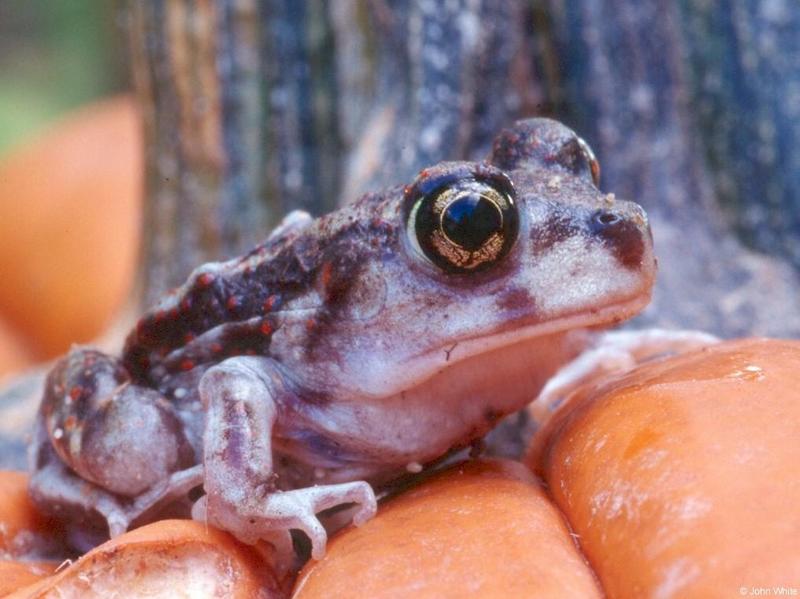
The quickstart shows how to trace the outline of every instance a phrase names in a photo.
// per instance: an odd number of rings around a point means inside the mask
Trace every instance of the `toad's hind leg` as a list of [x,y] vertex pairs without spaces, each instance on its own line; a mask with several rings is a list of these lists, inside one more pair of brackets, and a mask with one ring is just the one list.
[[359,524],[370,518],[376,511],[376,501],[371,486],[362,481],[284,491],[278,490],[274,478],[271,434],[281,399],[289,401],[292,391],[288,390],[274,362],[268,358],[239,357],[232,358],[209,370],[200,382],[200,394],[208,412],[204,437],[205,496],[194,506],[193,515],[231,532],[244,542],[254,543],[260,539],[274,540],[276,534],[284,536],[289,529],[300,529],[308,535],[312,544],[312,556],[318,560],[324,555],[327,533],[315,514],[320,511],[343,504],[356,503],[361,507],[354,517],[354,523]]
[[192,476],[196,485],[199,480],[199,470],[193,474],[194,451],[184,435],[182,423],[174,412],[172,404],[154,390],[133,384],[120,361],[92,349],[76,348],[58,362],[47,378],[31,450],[31,467],[30,494],[36,504],[49,512],[68,512],[73,519],[76,512],[98,512],[107,522],[111,536],[124,532],[134,519],[160,502],[174,499],[191,488]]

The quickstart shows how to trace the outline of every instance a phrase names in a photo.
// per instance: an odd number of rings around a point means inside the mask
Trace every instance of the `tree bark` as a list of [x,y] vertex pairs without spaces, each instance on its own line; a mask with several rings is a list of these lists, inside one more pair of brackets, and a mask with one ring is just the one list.
[[[728,213],[719,205],[720,185],[728,177],[747,181],[755,197],[760,197],[776,182],[768,176],[750,177],[756,166],[749,166],[753,148],[744,143],[727,146],[706,134],[715,126],[698,110],[699,98],[710,93],[708,87],[698,84],[712,76],[726,82],[718,96],[726,98],[716,120],[746,119],[745,100],[732,92],[738,86],[760,84],[743,73],[726,78],[727,58],[745,52],[734,36],[722,36],[707,45],[701,42],[698,25],[727,13],[704,2],[686,2],[682,5],[664,0],[646,3],[635,0],[549,0],[545,13],[553,41],[549,48],[557,65],[546,85],[561,117],[584,135],[597,152],[603,168],[603,188],[644,205],[651,217],[660,269],[656,293],[644,320],[663,326],[706,329],[727,336],[761,334],[784,336],[800,334],[800,312],[795,299],[800,291],[798,275],[786,261],[750,250],[734,233]],[[764,226],[763,234],[775,247],[791,227],[767,231]],[[774,214],[791,207],[788,193],[780,209],[759,207],[758,214]],[[733,125],[721,131],[723,139],[743,133]],[[739,209],[733,218],[745,227],[747,210]],[[784,169],[779,187],[798,174]],[[729,3],[743,10],[753,2],[733,0]],[[797,242],[798,232],[796,225],[788,237]],[[734,185],[739,198],[748,189]],[[797,68],[786,75],[798,77]]]
[[694,0],[685,0],[683,9],[689,62],[692,68],[692,91],[695,121],[702,139],[715,194],[743,240],[754,248],[785,257],[796,267],[800,267],[800,95],[800,6],[788,0],[727,0],[717,4]]
[[136,86],[144,111],[147,149],[147,188],[143,273],[145,301],[151,302],[167,288],[179,284],[192,268],[208,260],[230,257],[257,243],[288,209],[302,208],[317,213],[332,209],[339,176],[339,148],[335,118],[335,99],[331,76],[334,53],[329,49],[330,30],[317,5],[287,1],[223,0],[150,0],[130,3],[132,53]]

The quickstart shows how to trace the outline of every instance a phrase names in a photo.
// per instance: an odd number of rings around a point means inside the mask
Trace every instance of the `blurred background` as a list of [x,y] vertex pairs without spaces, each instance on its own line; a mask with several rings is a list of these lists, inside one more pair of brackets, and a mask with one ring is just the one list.
[[0,4],[0,274],[4,282],[0,289],[0,379],[64,352],[72,342],[88,342],[108,326],[132,287],[139,237],[143,169],[142,164],[141,123],[132,101],[128,48],[120,3],[97,0],[54,2],[43,0],[3,0]]
[[0,153],[7,151],[11,145],[34,133],[67,111],[97,98],[119,93],[130,88],[130,79],[126,61],[127,50],[119,12],[119,2],[103,0],[71,0],[67,2],[51,2],[47,0],[3,0],[0,4]]

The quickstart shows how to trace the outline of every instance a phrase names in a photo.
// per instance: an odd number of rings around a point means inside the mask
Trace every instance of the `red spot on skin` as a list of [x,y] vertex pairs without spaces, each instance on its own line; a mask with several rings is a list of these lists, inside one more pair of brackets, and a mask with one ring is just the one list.
[[214,275],[208,273],[204,273],[199,276],[197,280],[199,285],[202,287],[206,287],[210,285],[214,280]]
[[81,396],[83,392],[83,388],[79,386],[75,386],[70,389],[69,395],[72,400],[78,400]]
[[189,332],[184,335],[184,343],[189,343],[195,339],[196,337],[193,333]]
[[212,343],[210,346],[211,351],[215,353],[218,353],[222,351],[222,345],[218,343]]
[[239,298],[235,296],[230,296],[226,302],[226,306],[229,311],[235,311],[239,307],[241,302]]
[[313,330],[316,326],[316,322],[315,320],[310,318],[306,320],[305,325],[307,330],[309,331]]
[[320,276],[320,280],[323,288],[323,292],[325,292],[330,284],[332,271],[333,266],[331,262],[327,262],[323,264]]
[[73,430],[76,427],[77,423],[77,418],[73,415],[71,415],[65,419],[64,423],[64,427],[68,432]]
[[260,332],[266,336],[267,336],[271,335],[273,331],[273,328],[269,322],[265,321],[263,321],[260,327]]
[[192,360],[186,359],[180,363],[180,369],[184,371],[188,371],[193,369],[195,367],[195,363]]
[[180,309],[185,312],[190,310],[191,308],[191,301],[189,298],[185,298],[181,301],[180,305]]
[[159,311],[154,314],[153,319],[157,322],[165,319],[167,314],[163,311]]
[[178,316],[179,313],[177,307],[176,308],[172,308],[169,312],[169,317],[171,320],[175,320]]
[[265,301],[263,305],[263,311],[267,312],[271,311],[275,305],[277,301],[277,295],[270,295]]

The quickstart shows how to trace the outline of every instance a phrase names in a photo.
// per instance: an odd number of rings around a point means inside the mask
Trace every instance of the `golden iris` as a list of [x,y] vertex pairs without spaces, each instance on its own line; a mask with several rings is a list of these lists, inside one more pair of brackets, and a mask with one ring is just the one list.
[[447,272],[461,273],[478,271],[490,267],[507,254],[515,242],[518,232],[518,215],[510,189],[500,189],[485,181],[469,178],[453,181],[419,198],[411,212],[409,225],[413,225],[413,230],[419,247],[429,260]]

